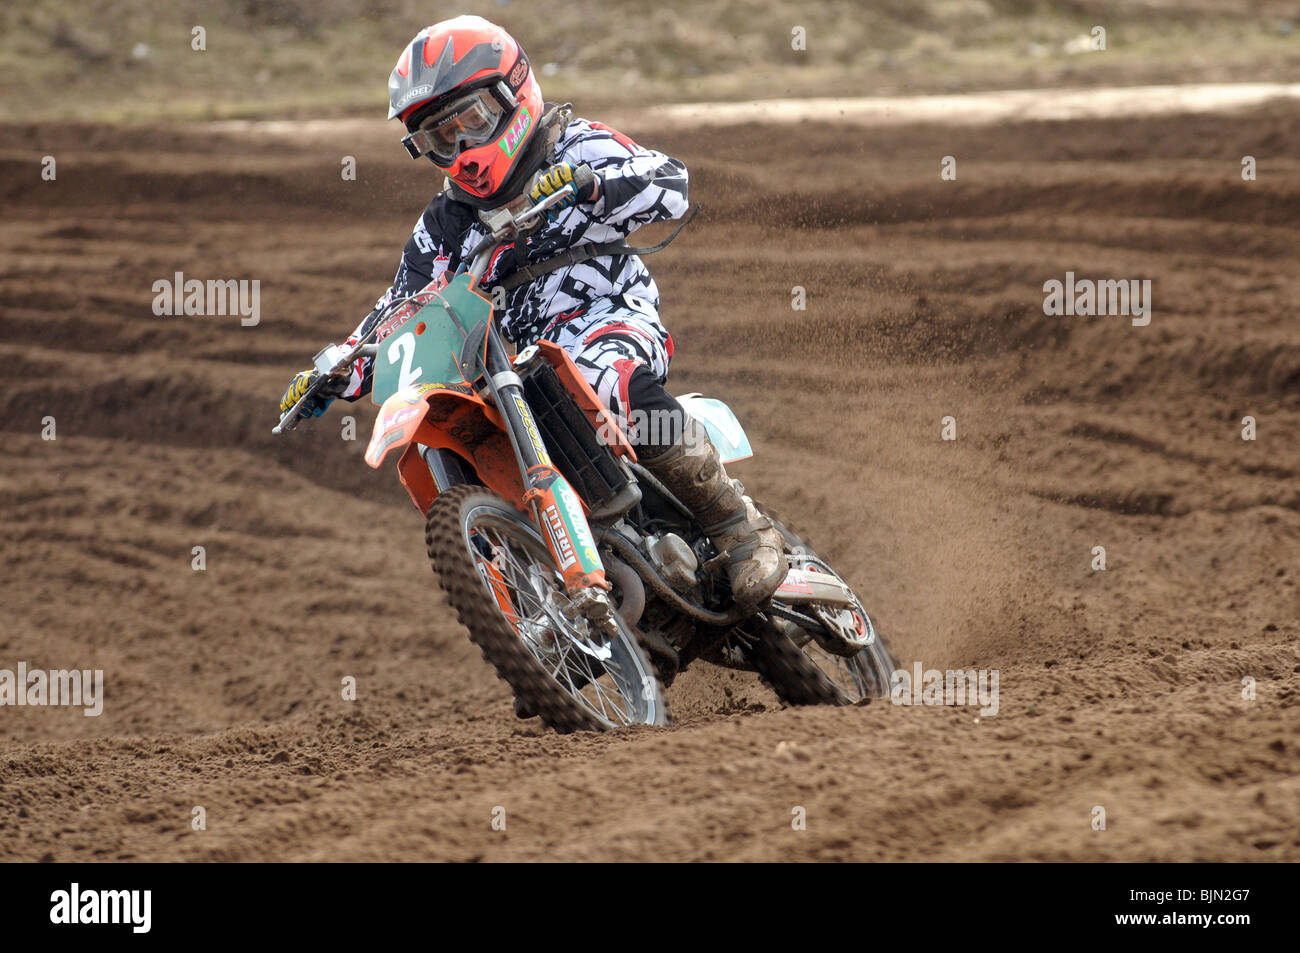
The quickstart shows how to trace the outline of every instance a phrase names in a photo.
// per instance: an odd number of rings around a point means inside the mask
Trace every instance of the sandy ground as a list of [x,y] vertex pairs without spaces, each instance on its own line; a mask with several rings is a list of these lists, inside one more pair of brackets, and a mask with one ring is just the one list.
[[753,122],[776,123],[828,122],[871,125],[929,122],[966,125],[1026,121],[1054,121],[1091,118],[1116,118],[1223,111],[1255,106],[1277,99],[1300,99],[1300,83],[1221,83],[1103,88],[1013,90],[945,95],[846,98],[838,97],[790,99],[732,103],[693,103],[664,105],[647,110],[644,122],[658,126],[723,126]]
[[[1200,84],[1008,90],[942,95],[835,97],[668,104],[633,112],[618,108],[603,116],[611,124],[655,132],[693,128],[713,128],[752,123],[780,125],[813,122],[871,126],[928,123],[967,125],[1137,117],[1236,111],[1270,102],[1300,99],[1300,83],[1206,83]],[[208,123],[205,129],[225,134],[296,139],[335,139],[341,136],[381,139],[398,127],[379,119],[356,117],[295,120],[225,120]]]
[[[1000,714],[979,719],[971,708],[785,709],[751,676],[697,666],[669,692],[678,721],[671,729],[560,737],[513,718],[507,693],[448,614],[423,554],[422,523],[391,472],[374,473],[360,459],[374,409],[356,404],[357,441],[341,440],[343,410],[285,438],[269,434],[282,386],[320,345],[343,336],[385,286],[410,227],[437,180],[399,154],[392,129],[300,141],[233,128],[177,131],[8,127],[0,139],[0,355],[7,370],[0,394],[0,668],[103,668],[107,695],[100,718],[64,708],[0,708],[0,858],[244,860],[457,859],[1300,860],[1300,558],[1300,346],[1294,309],[1300,294],[1300,104],[1279,101],[1231,114],[948,125],[679,128],[632,119],[625,130],[686,159],[703,214],[671,249],[651,260],[677,347],[670,386],[726,398],[745,421],[758,454],[735,472],[813,538],[862,590],[902,664],[999,670]],[[236,317],[154,317],[152,283],[179,270],[188,277],[260,279],[261,323],[243,328]],[[1042,283],[1065,275],[1152,280],[1153,319],[1044,317]],[[940,180],[941,156],[957,157],[957,180]],[[45,154],[58,158],[56,182],[38,177]],[[1241,180],[1243,155],[1257,157],[1258,181]],[[357,181],[340,179],[342,156],[357,157]],[[791,311],[794,285],[807,289],[807,311]],[[956,418],[957,440],[939,439],[943,416]],[[206,572],[192,571],[192,547],[206,547]],[[1244,416],[1256,418],[1259,439],[1241,440]],[[1095,546],[1106,547],[1107,571],[1091,571]],[[340,697],[343,677],[357,679],[357,701]],[[57,440],[41,439],[42,418],[55,417]]]

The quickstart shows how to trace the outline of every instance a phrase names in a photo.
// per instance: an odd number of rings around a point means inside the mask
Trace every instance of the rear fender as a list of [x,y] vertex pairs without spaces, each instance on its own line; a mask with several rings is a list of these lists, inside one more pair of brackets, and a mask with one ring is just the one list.
[[682,407],[704,426],[719,453],[721,463],[727,464],[752,457],[753,451],[744,430],[734,412],[721,400],[703,397],[698,394],[688,394],[677,398]]

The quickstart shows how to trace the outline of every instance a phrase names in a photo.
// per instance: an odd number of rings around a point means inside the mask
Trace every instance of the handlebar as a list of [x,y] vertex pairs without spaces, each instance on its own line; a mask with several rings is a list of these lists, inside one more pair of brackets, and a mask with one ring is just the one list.
[[573,169],[573,181],[544,199],[513,215],[508,208],[496,209],[481,216],[482,221],[489,228],[489,234],[474,247],[467,257],[470,263],[467,271],[476,278],[482,277],[493,250],[505,240],[518,234],[552,207],[570,197],[576,198],[589,191],[596,178],[594,171],[587,164],[581,164]]
[[[493,251],[504,241],[517,235],[534,220],[559,202],[578,197],[589,191],[596,178],[594,171],[585,163],[574,168],[573,181],[546,198],[513,215],[507,208],[498,209],[481,216],[490,233],[470,252],[468,272],[477,280],[483,276]],[[313,360],[317,374],[301,398],[282,416],[272,432],[277,435],[295,428],[301,408],[317,394],[328,380],[340,374],[360,358],[377,356],[379,344],[370,340],[384,322],[376,321],[370,332],[350,350],[333,344],[319,351]]]

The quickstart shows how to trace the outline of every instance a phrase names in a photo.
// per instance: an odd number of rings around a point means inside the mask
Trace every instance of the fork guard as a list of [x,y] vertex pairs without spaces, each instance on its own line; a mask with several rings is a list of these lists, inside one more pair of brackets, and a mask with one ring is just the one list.
[[580,500],[564,476],[552,466],[534,466],[528,473],[530,485],[523,498],[535,509],[538,522],[546,534],[548,545],[564,580],[566,591],[572,594],[592,588],[608,591],[610,587]]

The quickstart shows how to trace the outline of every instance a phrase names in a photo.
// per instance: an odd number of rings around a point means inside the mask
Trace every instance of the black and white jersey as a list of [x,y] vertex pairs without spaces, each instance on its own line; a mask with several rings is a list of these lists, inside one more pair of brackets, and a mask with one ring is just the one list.
[[[578,118],[571,120],[560,135],[547,161],[589,165],[601,180],[598,201],[569,208],[533,232],[497,249],[481,284],[486,290],[524,264],[541,262],[575,246],[619,241],[644,224],[678,218],[688,209],[688,174],[683,162],[642,146],[600,123]],[[604,298],[622,294],[636,295],[658,311],[658,289],[639,256],[619,254],[603,256],[556,270],[507,292],[500,318],[504,336],[521,348],[534,342],[555,316],[579,311]],[[366,334],[384,307],[393,301],[417,292],[442,275],[456,272],[474,246],[488,234],[472,207],[456,201],[445,191],[430,202],[408,240],[393,284],[349,339],[352,344]],[[354,399],[370,391],[370,359],[357,362],[345,398]]]

